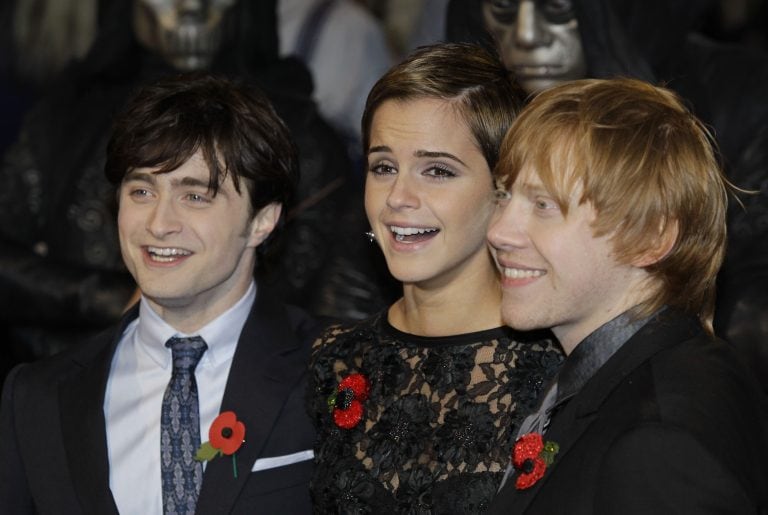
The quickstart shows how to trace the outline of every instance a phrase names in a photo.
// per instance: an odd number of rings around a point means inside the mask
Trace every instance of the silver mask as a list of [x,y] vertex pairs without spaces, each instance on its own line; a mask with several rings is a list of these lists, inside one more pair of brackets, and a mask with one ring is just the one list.
[[235,4],[238,0],[135,0],[134,9],[134,27],[138,40],[148,49],[158,54],[174,68],[185,71],[209,68],[220,46],[222,37],[222,21],[227,10]]
[[577,22],[573,11],[572,0],[483,0],[483,18],[486,29],[491,33],[495,40],[505,65],[528,93],[534,93],[568,80],[586,78],[586,63]]

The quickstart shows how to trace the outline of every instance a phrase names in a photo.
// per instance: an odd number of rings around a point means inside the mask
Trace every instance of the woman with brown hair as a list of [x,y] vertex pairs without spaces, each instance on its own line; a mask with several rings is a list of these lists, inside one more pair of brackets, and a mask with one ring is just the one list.
[[313,496],[317,513],[475,513],[488,507],[506,468],[517,425],[561,360],[560,348],[548,333],[520,334],[502,326],[499,279],[485,243],[485,234],[495,208],[492,170],[497,160],[500,141],[523,103],[523,92],[510,79],[497,57],[478,47],[464,44],[442,44],[421,48],[382,77],[369,94],[362,123],[364,151],[367,161],[365,208],[371,228],[370,237],[380,246],[392,275],[403,283],[403,296],[383,312],[359,323],[330,327],[315,345],[311,371],[310,408],[318,430]]

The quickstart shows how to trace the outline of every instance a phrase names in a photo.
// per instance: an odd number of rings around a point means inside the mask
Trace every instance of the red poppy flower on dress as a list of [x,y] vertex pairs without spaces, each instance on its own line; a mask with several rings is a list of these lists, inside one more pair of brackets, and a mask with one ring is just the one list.
[[517,489],[527,489],[534,485],[537,481],[543,477],[546,471],[547,467],[553,463],[555,455],[559,452],[559,445],[551,441],[544,442],[542,435],[539,433],[527,433],[518,438],[513,448],[512,459],[512,465],[518,473],[515,485]]
[[339,384],[336,392],[330,395],[327,402],[335,423],[339,427],[346,429],[350,429],[354,427],[361,421],[363,414],[363,407],[362,403],[367,399],[370,391],[370,385],[366,377],[358,373],[347,375]]
[[357,425],[362,418],[363,412],[363,406],[358,400],[352,400],[348,408],[346,409],[334,409],[333,414],[334,421],[336,425],[344,429],[350,429]]
[[362,402],[368,398],[370,387],[368,380],[364,375],[358,373],[350,374],[339,383],[338,392],[348,388],[352,390],[354,394],[354,398]]
[[237,420],[236,415],[233,411],[226,411],[218,415],[211,425],[209,431],[209,439],[211,446],[219,450],[225,455],[232,455],[241,447],[244,441],[245,431],[245,427],[243,423]]

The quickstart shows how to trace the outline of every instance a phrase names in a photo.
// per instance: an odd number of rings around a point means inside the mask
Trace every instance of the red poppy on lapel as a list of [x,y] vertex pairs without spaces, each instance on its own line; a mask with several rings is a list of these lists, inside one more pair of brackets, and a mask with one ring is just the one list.
[[209,429],[209,441],[203,443],[197,451],[195,458],[198,461],[209,461],[220,455],[231,455],[233,459],[233,473],[235,478],[237,478],[236,458],[235,453],[241,447],[244,442],[245,430],[245,426],[243,422],[237,420],[236,414],[232,411],[227,411],[219,414],[212,423]]
[[542,435],[539,433],[527,433],[518,438],[513,448],[512,459],[512,465],[518,473],[515,484],[517,489],[527,489],[534,485],[537,481],[543,477],[548,466],[553,463],[555,456],[559,451],[559,446],[556,442],[550,441],[544,442]]

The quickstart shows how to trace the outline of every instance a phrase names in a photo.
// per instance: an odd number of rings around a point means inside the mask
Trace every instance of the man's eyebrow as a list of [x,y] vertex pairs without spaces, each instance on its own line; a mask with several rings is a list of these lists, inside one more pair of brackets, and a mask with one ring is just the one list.
[[199,187],[209,189],[209,181],[204,181],[200,179],[193,177],[186,176],[179,180],[172,180],[172,184],[191,187]]
[[137,181],[150,183],[154,183],[155,179],[154,174],[149,173],[145,172],[140,172],[132,170],[125,174],[123,178],[123,182],[130,181]]
[[[179,179],[175,177],[171,179],[172,186],[196,187],[208,190],[210,185],[208,180],[203,180],[195,177],[185,176]],[[145,182],[151,184],[156,184],[156,173],[131,171],[126,174],[123,181],[132,181]]]
[[530,194],[545,194],[550,195],[549,191],[545,188],[543,184],[539,183],[533,183],[527,181],[520,183],[520,189]]

